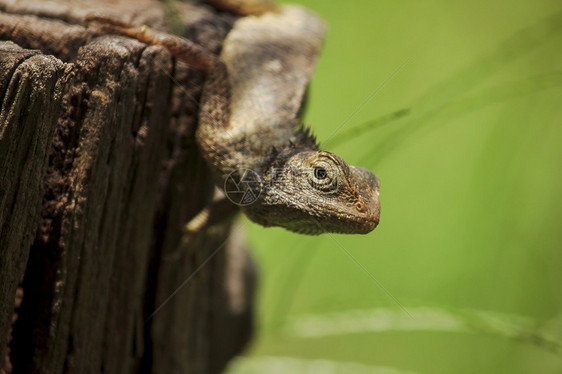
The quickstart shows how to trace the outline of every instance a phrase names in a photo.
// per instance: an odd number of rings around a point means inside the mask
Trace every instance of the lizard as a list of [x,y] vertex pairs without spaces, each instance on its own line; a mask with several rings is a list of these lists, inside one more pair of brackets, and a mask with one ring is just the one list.
[[[138,27],[119,20],[96,15],[88,15],[85,23],[100,22],[102,31],[133,37],[146,44],[163,46],[177,59],[206,72],[207,76],[202,95],[196,139],[202,154],[212,172],[217,187],[224,188],[230,184],[253,193],[250,203],[239,204],[241,211],[252,221],[264,226],[278,226],[297,233],[313,235],[327,233],[367,234],[377,226],[380,218],[379,179],[367,169],[347,164],[339,155],[321,149],[311,130],[301,122],[308,83],[316,65],[316,59],[322,45],[325,25],[314,13],[299,6],[289,5],[278,6],[270,4],[265,10],[237,20],[225,40],[219,58],[189,40],[174,35],[157,32],[145,26]],[[209,216],[226,215],[219,212],[226,206],[224,197],[214,208],[214,215],[206,210],[194,218],[187,226],[187,231],[193,231],[209,222]],[[233,0],[213,0],[212,3],[231,3]]]

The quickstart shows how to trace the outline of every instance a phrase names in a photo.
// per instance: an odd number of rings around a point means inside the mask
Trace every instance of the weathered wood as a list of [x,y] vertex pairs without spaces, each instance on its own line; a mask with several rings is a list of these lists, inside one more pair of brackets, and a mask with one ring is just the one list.
[[55,58],[24,49],[10,42],[1,42],[0,47],[0,89],[1,97],[0,124],[0,273],[0,357],[5,357],[8,334],[12,320],[17,285],[23,274],[32,242],[39,223],[43,177],[47,164],[47,155],[60,112],[59,105],[62,95],[62,88],[67,75],[67,66]]
[[[252,323],[253,265],[236,240],[228,240],[230,224],[201,233],[190,247],[177,251],[183,225],[211,199],[214,188],[193,139],[198,113],[197,99],[205,77],[199,72],[176,62],[161,47],[148,47],[131,39],[109,35],[97,36],[82,26],[82,18],[91,8],[71,8],[63,2],[50,2],[48,8],[36,2],[1,1],[0,6],[0,39],[13,41],[0,44],[0,249],[0,358],[6,355],[10,335],[10,355],[3,366],[5,371],[63,373],[160,373],[216,373],[248,342]],[[184,5],[184,13],[192,39],[216,51],[234,19],[205,7]],[[147,1],[133,13],[129,2],[118,2],[105,13],[163,28],[166,24],[160,3]],[[18,318],[10,334],[17,285],[23,277],[23,302],[16,310]],[[190,282],[168,299],[188,277]]]

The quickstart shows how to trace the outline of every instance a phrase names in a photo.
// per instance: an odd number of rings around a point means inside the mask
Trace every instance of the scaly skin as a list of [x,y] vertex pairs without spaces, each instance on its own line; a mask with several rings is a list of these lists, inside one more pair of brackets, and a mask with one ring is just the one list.
[[243,212],[253,221],[264,226],[279,226],[302,234],[319,234],[328,232],[365,234],[373,230],[379,222],[380,212],[378,178],[367,169],[349,165],[338,155],[320,149],[314,137],[300,121],[308,83],[313,72],[324,34],[324,24],[317,16],[299,6],[281,6],[274,12],[239,19],[225,40],[220,58],[215,57],[187,40],[171,35],[156,33],[147,28],[136,28],[119,21],[96,16],[88,17],[87,22],[101,22],[103,31],[128,35],[146,43],[163,45],[177,58],[206,71],[208,76],[202,96],[199,125],[196,136],[203,155],[214,174],[217,187],[224,188],[227,177],[238,169],[251,169],[261,182],[259,197],[253,203],[241,207]]

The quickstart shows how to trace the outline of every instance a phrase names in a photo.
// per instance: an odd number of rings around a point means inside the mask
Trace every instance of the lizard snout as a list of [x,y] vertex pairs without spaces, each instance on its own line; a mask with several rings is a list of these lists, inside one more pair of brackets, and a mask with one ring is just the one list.
[[378,178],[372,172],[367,169],[362,167],[350,166],[352,174],[352,178],[355,189],[358,195],[358,201],[356,205],[358,212],[363,219],[362,226],[365,234],[373,230],[378,225],[380,218],[380,212],[379,191],[380,183]]

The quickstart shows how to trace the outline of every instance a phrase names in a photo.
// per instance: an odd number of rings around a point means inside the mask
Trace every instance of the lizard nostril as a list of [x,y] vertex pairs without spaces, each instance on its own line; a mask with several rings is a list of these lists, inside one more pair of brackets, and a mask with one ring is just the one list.
[[357,202],[355,205],[357,210],[360,212],[364,212],[364,204],[361,202]]

